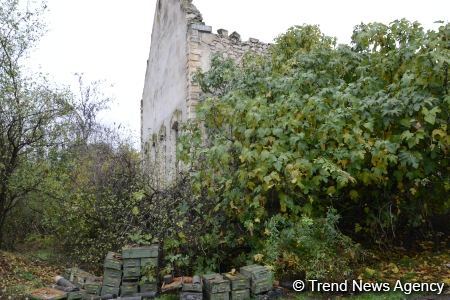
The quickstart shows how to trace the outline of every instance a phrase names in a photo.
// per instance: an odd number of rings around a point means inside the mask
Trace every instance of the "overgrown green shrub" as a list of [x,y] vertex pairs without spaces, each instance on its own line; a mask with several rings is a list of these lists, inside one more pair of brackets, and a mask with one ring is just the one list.
[[139,215],[135,210],[141,200],[135,193],[142,189],[143,181],[140,169],[140,160],[137,152],[125,145],[117,147],[106,143],[89,144],[82,149],[78,149],[74,159],[69,161],[71,168],[64,168],[58,183],[63,192],[62,198],[53,200],[47,207],[44,216],[47,228],[51,228],[64,252],[77,263],[86,264],[93,268],[98,267],[97,263],[102,262],[106,253],[111,250],[117,250],[130,240],[129,234],[139,225]]
[[192,192],[192,179],[188,176],[182,176],[173,185],[163,190],[148,189],[143,195],[143,200],[138,210],[143,213],[141,223],[142,233],[150,234],[153,238],[163,243],[165,264],[163,272],[185,275],[192,274],[201,274],[210,271],[227,271],[241,252],[248,252],[248,248],[242,251],[242,247],[248,247],[243,239],[244,233],[237,223],[229,219],[224,212],[218,209],[216,199],[210,198],[203,194],[196,194]]
[[[211,70],[197,75],[201,87],[208,94],[198,111],[198,119],[186,126],[179,148],[180,156],[192,172],[194,193],[203,194],[217,202],[216,210],[224,213],[230,222],[245,230],[245,246],[258,252],[273,215],[279,215],[293,225],[298,220],[324,218],[329,207],[335,208],[341,217],[340,228],[360,241],[381,243],[395,238],[398,243],[410,232],[426,226],[432,216],[449,213],[448,125],[450,98],[448,94],[449,24],[443,25],[436,31],[425,32],[419,24],[402,20],[386,25],[374,23],[355,27],[351,46],[343,45],[336,46],[334,39],[324,36],[316,26],[294,27],[277,39],[268,56],[247,56],[240,65],[217,57],[213,60]],[[332,266],[329,274],[313,274],[317,276],[333,276],[336,265]],[[297,254],[297,245],[288,250]]]
[[318,219],[314,219],[307,217],[302,217],[298,220],[294,221],[280,214],[271,217],[267,224],[267,228],[265,232],[266,237],[262,242],[262,254],[255,254],[255,259],[272,266],[280,278],[286,277],[295,278],[299,278],[303,276],[307,279],[312,279],[325,280],[337,282],[353,276],[354,267],[358,264],[361,257],[361,251],[359,246],[355,244],[350,238],[342,234],[337,227],[339,218],[335,210],[330,209],[325,218]]

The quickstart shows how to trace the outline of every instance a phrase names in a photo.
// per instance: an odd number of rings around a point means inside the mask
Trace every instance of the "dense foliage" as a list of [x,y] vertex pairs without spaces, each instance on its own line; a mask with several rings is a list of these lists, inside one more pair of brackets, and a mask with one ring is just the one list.
[[318,218],[314,219],[307,217],[302,217],[299,221],[293,222],[279,215],[273,216],[267,224],[267,228],[266,237],[263,243],[263,253],[255,255],[255,260],[274,264],[274,270],[281,276],[293,279],[300,278],[323,280],[338,282],[355,275],[354,272],[361,256],[361,249],[348,237],[342,234],[337,227],[339,218],[335,210],[330,209],[325,218]]
[[39,2],[23,5],[17,0],[0,0],[0,247],[13,248],[28,240],[38,240],[46,247],[53,246],[79,263],[98,263],[108,250],[118,248],[130,240],[129,233],[136,224],[132,209],[136,206],[134,192],[142,190],[144,184],[142,180],[139,155],[129,140],[120,136],[119,132],[107,128],[98,123],[97,114],[108,106],[109,98],[102,93],[101,82],[84,83],[83,76],[78,75],[79,91],[73,92],[66,88],[57,88],[41,74],[33,74],[25,66],[27,56],[46,29],[41,15],[46,11],[46,4]]
[[45,160],[45,154],[59,143],[58,134],[62,118],[68,114],[69,108],[66,95],[51,87],[43,76],[37,74],[31,77],[23,71],[23,60],[42,34],[43,26],[40,16],[45,6],[27,10],[21,10],[18,1],[10,0],[1,1],[0,16],[0,246],[3,240],[2,233],[8,216],[15,208],[21,204],[28,195],[40,189],[42,180],[48,172],[48,165]]
[[[394,237],[400,241],[413,230],[428,224],[433,216],[448,214],[450,206],[448,160],[449,141],[448,128],[450,98],[448,94],[449,24],[440,26],[438,31],[425,32],[419,24],[402,20],[386,25],[375,23],[356,25],[352,38],[352,45],[336,45],[334,39],[323,35],[316,26],[293,27],[277,39],[268,56],[247,56],[240,65],[216,56],[209,72],[198,74],[199,84],[208,95],[199,110],[199,120],[187,126],[179,148],[181,157],[192,171],[194,190],[216,200],[218,211],[223,211],[230,220],[246,229],[245,243],[254,251],[263,251],[265,237],[272,235],[270,223],[286,224],[286,230],[298,225],[302,233],[304,218],[323,218],[332,206],[342,218],[340,228],[360,241],[380,243]],[[296,253],[298,261],[305,259],[292,243],[265,262],[273,263],[284,256],[283,251]]]
[[165,272],[188,274],[228,270],[252,261],[269,265],[279,274],[294,278],[301,277],[337,281],[352,276],[362,252],[358,242],[404,241],[412,231],[419,228],[429,233],[434,216],[441,216],[448,231],[449,198],[448,129],[450,99],[448,95],[449,25],[442,25],[438,31],[424,31],[419,24],[403,20],[387,25],[375,23],[356,26],[351,45],[336,45],[335,40],[322,34],[316,26],[293,27],[277,39],[265,56],[247,55],[239,64],[219,57],[213,58],[211,70],[196,76],[206,96],[198,111],[199,118],[185,126],[179,144],[179,157],[189,170],[170,187],[160,191],[153,188],[148,170],[142,170],[139,154],[122,134],[98,124],[96,116],[109,102],[98,82],[87,84],[79,77],[79,92],[55,88],[39,74],[28,76],[22,64],[26,52],[38,41],[44,27],[39,17],[46,5],[34,10],[22,10],[17,0],[0,0],[0,246],[13,248],[31,239],[59,251],[72,261],[90,269],[99,268],[106,251],[119,249],[126,243],[145,244],[156,241],[164,243]]

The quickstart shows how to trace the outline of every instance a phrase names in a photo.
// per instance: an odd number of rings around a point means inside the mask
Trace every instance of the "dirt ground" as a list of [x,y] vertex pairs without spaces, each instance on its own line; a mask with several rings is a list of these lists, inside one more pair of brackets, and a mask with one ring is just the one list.
[[[445,289],[448,294],[440,296],[416,297],[406,297],[401,294],[354,295],[349,298],[356,299],[450,299],[450,248],[445,243],[438,247],[428,242],[424,242],[419,245],[418,251],[413,252],[400,248],[393,249],[389,251],[374,251],[368,260],[367,265],[358,270],[358,278],[367,281],[374,281],[391,282],[400,279],[406,282],[443,282],[447,285]],[[54,276],[62,274],[65,266],[52,260],[49,250],[39,252],[33,249],[33,253],[0,252],[0,300],[7,299],[24,299],[24,296],[34,289],[49,286],[53,283]],[[289,293],[289,299],[347,299],[349,296],[334,296],[301,294]]]
[[54,276],[61,274],[62,268],[36,258],[16,253],[2,252],[0,250],[0,299],[8,299],[8,296],[13,297],[9,299],[20,299],[29,292],[34,289],[46,286],[52,284]]

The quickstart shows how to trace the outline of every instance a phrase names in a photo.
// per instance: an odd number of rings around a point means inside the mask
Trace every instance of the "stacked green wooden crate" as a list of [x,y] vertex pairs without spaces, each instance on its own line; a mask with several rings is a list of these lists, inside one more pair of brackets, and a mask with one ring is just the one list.
[[86,294],[85,291],[81,290],[82,291],[78,291],[68,292],[67,295],[67,300],[82,300],[84,299]]
[[86,283],[91,281],[96,278],[95,277],[95,276],[79,268],[73,267],[75,268],[70,268],[65,270],[63,277],[71,282],[77,286],[78,288],[83,289]]
[[114,295],[118,296],[120,293],[120,288],[122,280],[122,266],[123,264],[121,256],[118,254],[113,252],[109,252],[106,257],[104,263],[104,268],[103,285],[101,289],[101,296],[108,295]]
[[151,251],[155,257],[149,257],[141,258],[141,276],[139,288],[140,293],[153,292],[158,292],[158,283],[157,279],[158,275],[158,256],[159,254],[157,245],[154,245],[156,251]]
[[131,296],[137,293],[153,292],[157,292],[158,287],[157,282],[158,267],[159,247],[158,245],[150,245],[152,246],[134,247],[126,247],[122,249],[123,267],[123,272],[121,296]]
[[97,281],[93,281],[85,283],[84,288],[87,294],[90,295],[94,296],[98,296],[101,294],[102,284],[101,282]]
[[203,300],[203,284],[200,276],[197,275],[191,278],[189,277],[183,277],[182,280],[182,291],[180,295],[180,300]]
[[97,295],[85,294],[84,298],[82,299],[85,300],[101,300],[102,298],[101,296]]
[[203,280],[205,289],[205,295],[207,300],[229,300],[230,286],[230,281],[226,279],[220,274],[209,274],[203,276]]
[[227,273],[223,274],[226,279],[230,281],[230,285],[231,289],[230,296],[231,300],[245,300],[250,299],[250,281],[248,278],[241,274],[236,272],[237,273]]
[[241,267],[239,272],[250,280],[250,287],[252,296],[256,296],[267,292],[273,289],[273,275],[271,271],[266,267],[258,265],[248,265],[250,266]]
[[123,258],[123,273],[121,289],[121,296],[131,296],[139,292],[140,267],[140,258]]

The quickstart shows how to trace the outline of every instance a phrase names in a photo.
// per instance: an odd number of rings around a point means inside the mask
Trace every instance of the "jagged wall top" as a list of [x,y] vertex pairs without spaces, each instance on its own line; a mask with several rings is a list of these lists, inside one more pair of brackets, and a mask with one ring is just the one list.
[[[212,26],[206,26],[201,13],[193,3],[193,0],[179,0],[182,10],[185,12],[188,25],[197,30],[204,31],[212,33]],[[267,48],[266,46],[271,45],[262,42],[254,38],[250,38],[249,41],[245,42],[242,41],[240,35],[236,32],[231,33],[233,34],[228,35],[228,31],[224,29],[219,29],[218,32],[219,37],[227,39],[236,44],[241,44],[239,43],[248,44],[256,43],[263,46],[263,48]]]
[[185,11],[188,22],[188,24],[204,24],[203,19],[203,18],[200,12],[192,2],[192,0],[180,0],[182,9]]

